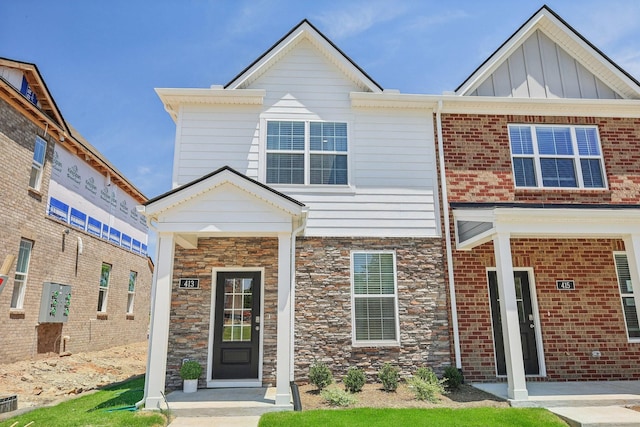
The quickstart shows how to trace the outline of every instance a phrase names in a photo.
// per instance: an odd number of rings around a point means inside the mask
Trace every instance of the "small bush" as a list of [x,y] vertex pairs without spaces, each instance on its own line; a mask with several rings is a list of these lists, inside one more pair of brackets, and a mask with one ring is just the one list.
[[334,381],[330,370],[325,363],[319,362],[315,362],[310,368],[309,375],[309,379],[312,384],[316,386],[318,390],[322,390]]
[[198,379],[202,372],[202,367],[198,361],[192,360],[186,360],[182,365],[180,369],[180,377],[187,380],[192,379]]
[[321,397],[331,406],[335,406],[346,407],[357,403],[357,399],[351,394],[343,390],[338,388],[333,387],[321,391]]
[[378,372],[378,377],[381,382],[385,391],[394,391],[398,388],[399,374],[399,369],[393,366],[389,363],[385,363],[382,367]]
[[440,382],[436,377],[435,381],[423,379],[417,376],[415,376],[408,380],[408,385],[418,400],[427,401],[434,403],[439,400],[439,396],[445,392],[443,384],[444,380]]
[[444,369],[444,375],[445,384],[448,390],[456,390],[460,388],[460,386],[463,382],[463,376],[461,372],[457,368],[453,366],[449,366]]
[[366,377],[364,372],[362,369],[355,367],[350,367],[347,372],[347,375],[343,378],[343,382],[345,386],[346,391],[353,393],[360,392],[366,382]]
[[436,375],[431,368],[427,367],[421,367],[416,370],[416,372],[414,376],[422,380],[429,382],[437,382],[438,380]]

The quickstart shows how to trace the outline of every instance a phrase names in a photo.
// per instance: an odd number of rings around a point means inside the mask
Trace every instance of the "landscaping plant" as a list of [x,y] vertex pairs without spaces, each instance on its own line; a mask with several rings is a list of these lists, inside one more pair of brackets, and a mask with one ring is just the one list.
[[347,372],[346,376],[342,379],[345,386],[346,391],[353,393],[360,392],[366,382],[366,378],[365,374],[363,370],[357,367],[350,367]]
[[311,366],[309,372],[309,379],[311,383],[316,386],[318,390],[322,390],[334,381],[330,370],[325,363],[321,362],[314,362]]
[[443,378],[445,379],[445,384],[447,389],[451,391],[459,389],[461,384],[463,383],[463,376],[461,372],[457,368],[453,366],[447,366],[444,370]]
[[335,387],[331,387],[321,391],[321,397],[331,406],[335,406],[346,407],[357,403],[357,399],[350,393],[341,389]]
[[378,372],[378,378],[382,383],[384,391],[396,391],[398,386],[399,378],[399,369],[387,362],[382,366]]

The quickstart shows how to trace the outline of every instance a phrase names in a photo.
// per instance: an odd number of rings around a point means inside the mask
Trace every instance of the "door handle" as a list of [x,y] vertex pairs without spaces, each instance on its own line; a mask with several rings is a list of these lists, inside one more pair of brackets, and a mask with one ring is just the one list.
[[260,326],[256,325],[255,328],[256,331],[259,331],[260,330]]
[[535,328],[534,324],[533,323],[529,325],[531,329]]

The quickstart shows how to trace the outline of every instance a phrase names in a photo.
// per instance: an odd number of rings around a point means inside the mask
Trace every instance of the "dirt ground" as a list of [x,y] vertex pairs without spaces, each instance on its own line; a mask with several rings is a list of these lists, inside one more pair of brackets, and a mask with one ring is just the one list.
[[[401,383],[395,392],[386,392],[381,388],[381,384],[368,383],[364,386],[362,391],[355,394],[357,402],[353,407],[404,408],[456,408],[485,406],[496,407],[509,407],[508,403],[482,391],[465,384],[457,391],[443,395],[438,403],[432,403],[415,399],[414,395],[405,383]],[[314,385],[307,384],[299,387],[301,401],[303,410],[318,409],[326,409],[331,407],[321,398]],[[338,383],[330,386],[345,389],[343,385]]]
[[42,406],[61,401],[115,382],[119,382],[144,373],[146,369],[147,341],[139,343],[115,347],[102,351],[72,354],[67,356],[52,355],[34,360],[23,361],[7,364],[0,364],[0,398],[14,395],[18,395],[18,409]]

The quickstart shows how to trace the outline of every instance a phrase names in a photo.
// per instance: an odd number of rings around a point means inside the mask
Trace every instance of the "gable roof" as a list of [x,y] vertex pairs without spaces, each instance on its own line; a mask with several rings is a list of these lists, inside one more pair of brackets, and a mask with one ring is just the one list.
[[536,31],[540,31],[573,57],[578,63],[609,87],[622,98],[635,99],[640,99],[640,83],[597,48],[545,4],[535,13],[510,37],[469,76],[455,91],[457,95],[470,95],[504,63],[508,60],[515,50],[522,46]]
[[150,217],[161,212],[168,210],[175,206],[179,205],[213,188],[228,182],[281,209],[292,214],[299,214],[305,210],[304,204],[264,184],[252,179],[228,166],[224,166],[202,177],[167,192],[149,200],[144,204],[145,208],[145,213]]
[[245,89],[303,39],[308,40],[350,79],[365,92],[382,92],[383,88],[330,40],[306,19],[304,19],[258,58],[223,87],[227,89]]

